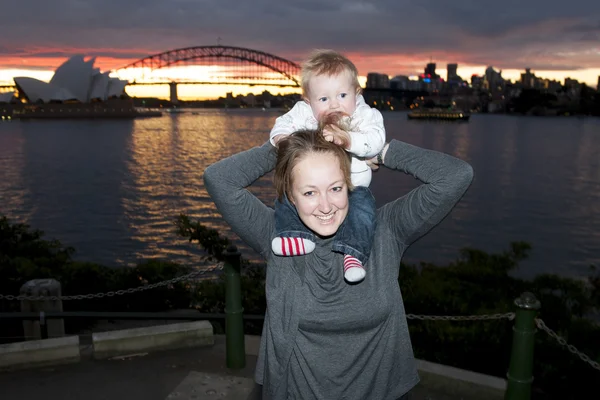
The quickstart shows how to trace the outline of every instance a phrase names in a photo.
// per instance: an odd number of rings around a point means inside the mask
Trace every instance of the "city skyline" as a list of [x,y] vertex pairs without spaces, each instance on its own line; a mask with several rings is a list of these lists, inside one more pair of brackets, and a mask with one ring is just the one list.
[[472,74],[482,75],[488,65],[502,71],[505,78],[515,81],[527,67],[541,77],[563,81],[567,76],[595,87],[600,71],[600,4],[589,0],[573,0],[567,10],[562,2],[533,0],[525,4],[511,0],[500,3],[481,4],[466,0],[456,0],[450,3],[439,0],[423,0],[416,4],[386,0],[343,1],[333,0],[323,4],[312,0],[287,5],[270,0],[244,2],[207,0],[201,3],[184,0],[166,2],[133,0],[126,3],[113,0],[58,0],[51,3],[29,0],[3,6],[4,15],[11,15],[0,27],[5,45],[0,46],[0,82],[9,82],[16,74],[46,80],[50,78],[53,70],[74,53],[97,57],[96,65],[103,70],[115,69],[150,55],[178,48],[221,44],[261,50],[299,63],[312,48],[332,48],[344,53],[356,64],[361,76],[376,72],[390,75],[415,75],[422,72],[426,62],[434,61],[441,76],[445,76],[446,63],[458,63],[458,75],[467,80]]

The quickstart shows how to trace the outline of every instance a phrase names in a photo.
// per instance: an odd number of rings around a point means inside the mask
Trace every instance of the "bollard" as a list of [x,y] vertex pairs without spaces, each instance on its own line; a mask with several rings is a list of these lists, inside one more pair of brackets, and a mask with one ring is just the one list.
[[225,261],[226,295],[226,303],[225,307],[226,319],[226,362],[228,368],[237,369],[245,368],[245,347],[243,321],[243,310],[241,300],[240,258],[240,254],[237,250],[236,246],[230,245],[224,253]]
[[[63,312],[62,300],[21,300],[21,312],[40,312],[40,319],[31,321],[27,320],[23,320],[23,325],[25,340],[36,340],[48,338],[65,337],[64,319],[56,319],[46,320],[43,313],[48,311],[59,312]],[[51,279],[34,279],[23,284],[20,290],[20,294],[26,296],[61,296],[61,284],[57,280]]]
[[514,301],[517,308],[515,322],[513,329],[513,340],[509,368],[507,375],[508,380],[505,395],[505,400],[529,400],[531,397],[531,388],[533,380],[533,361],[535,334],[536,333],[535,318],[540,307],[540,303],[531,292],[526,292]]

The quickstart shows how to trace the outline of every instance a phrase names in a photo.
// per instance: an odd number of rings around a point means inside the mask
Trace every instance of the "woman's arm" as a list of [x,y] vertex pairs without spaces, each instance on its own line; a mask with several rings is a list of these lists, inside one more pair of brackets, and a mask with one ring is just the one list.
[[382,153],[383,164],[387,167],[402,171],[415,177],[424,183],[404,196],[385,206],[391,214],[388,220],[393,224],[392,228],[397,234],[399,239],[407,246],[425,234],[444,219],[458,202],[471,184],[473,177],[473,169],[468,163],[447,154],[425,149],[395,140],[392,140],[384,149]]
[[273,228],[273,209],[268,207],[245,188],[274,168],[276,161],[276,149],[267,141],[260,147],[256,147],[229,157],[207,167],[204,172],[204,182],[208,192],[222,216],[240,238],[253,249],[261,254],[270,249],[270,234]]

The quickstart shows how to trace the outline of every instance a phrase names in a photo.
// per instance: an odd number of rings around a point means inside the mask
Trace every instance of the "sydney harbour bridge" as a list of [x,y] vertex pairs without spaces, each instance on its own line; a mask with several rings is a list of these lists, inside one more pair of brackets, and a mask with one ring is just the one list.
[[[176,49],[149,56],[127,65],[113,71],[115,75],[129,80],[129,86],[142,85],[169,85],[171,101],[177,101],[177,85],[182,84],[191,85],[240,85],[255,86],[300,87],[300,66],[292,61],[261,51],[238,47],[218,46],[200,46]],[[179,70],[185,73],[178,74]]]
[[[169,85],[171,101],[177,102],[177,85],[227,85],[268,86],[296,88],[300,88],[300,66],[294,62],[262,51],[230,46],[213,45],[211,46],[199,46],[175,49],[152,55],[113,70],[111,75],[130,81],[127,86],[146,85]],[[394,96],[408,93],[392,90]],[[389,93],[390,89],[377,89],[376,90]],[[10,86],[2,86],[0,90],[12,88]]]

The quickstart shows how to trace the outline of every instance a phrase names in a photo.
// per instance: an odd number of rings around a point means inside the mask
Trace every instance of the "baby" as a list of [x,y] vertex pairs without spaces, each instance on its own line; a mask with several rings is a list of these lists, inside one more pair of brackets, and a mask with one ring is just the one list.
[[[356,66],[348,59],[339,53],[331,50],[315,50],[302,65],[301,76],[301,85],[303,93],[303,101],[299,101],[289,112],[277,119],[270,133],[271,144],[276,145],[284,136],[303,129],[316,129],[322,121],[333,114],[342,114],[348,116],[344,122],[348,129],[334,128],[325,128],[322,133],[327,140],[340,144],[347,143],[345,148],[352,155],[351,172],[352,184],[356,187],[349,194],[350,205],[348,215],[340,228],[333,245],[333,250],[344,254],[344,278],[349,282],[359,282],[366,276],[365,265],[369,257],[375,229],[375,201],[368,187],[371,180],[372,172],[365,160],[372,158],[380,153],[385,143],[385,129],[381,113],[366,104],[362,95]],[[294,256],[308,254],[315,249],[315,236],[300,220],[294,207],[286,197],[283,201],[275,200],[275,224],[276,236],[272,241],[272,249],[275,254],[281,256]]]

